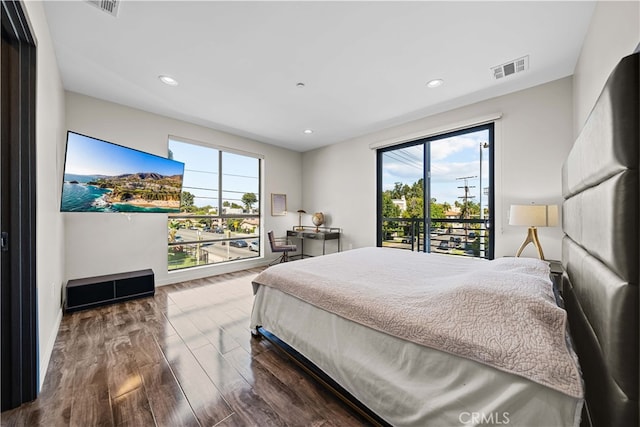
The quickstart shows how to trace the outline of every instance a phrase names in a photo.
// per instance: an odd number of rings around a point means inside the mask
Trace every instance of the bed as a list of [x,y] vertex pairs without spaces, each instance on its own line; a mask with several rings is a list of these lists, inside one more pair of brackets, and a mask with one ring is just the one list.
[[375,424],[405,426],[443,425],[614,426],[638,425],[638,267],[639,261],[638,206],[638,54],[623,59],[612,74],[563,167],[563,265],[565,270],[558,294],[554,292],[547,263],[535,259],[506,258],[490,261],[411,252],[385,248],[365,248],[274,266],[264,271],[253,280],[255,297],[251,322],[256,334],[273,340]]
[[261,326],[298,351],[373,412],[380,423],[400,426],[459,425],[481,415],[493,424],[509,422],[513,425],[576,425],[582,406],[582,386],[578,366],[566,339],[566,314],[556,305],[547,263],[535,259],[505,258],[493,261],[405,251],[388,248],[363,248],[271,267],[254,279],[256,296],[252,316],[253,327]]

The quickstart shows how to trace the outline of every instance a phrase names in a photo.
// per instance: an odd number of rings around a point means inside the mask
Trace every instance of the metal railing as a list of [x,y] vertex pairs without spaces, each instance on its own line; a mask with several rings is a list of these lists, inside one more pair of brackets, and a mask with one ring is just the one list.
[[[261,245],[259,231],[260,216],[256,215],[230,215],[226,216],[176,214],[169,216],[168,233],[168,271],[237,260],[259,257]],[[251,224],[244,221],[253,220]]]
[[429,223],[429,232],[425,233],[425,218],[382,218],[382,246],[408,250],[441,253],[462,256],[488,258],[492,258],[492,251],[490,239],[489,219],[432,218]]

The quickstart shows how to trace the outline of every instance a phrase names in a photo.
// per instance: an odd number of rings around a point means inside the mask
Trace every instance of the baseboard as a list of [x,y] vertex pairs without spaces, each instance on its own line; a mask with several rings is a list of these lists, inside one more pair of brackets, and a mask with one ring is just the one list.
[[214,264],[200,266],[187,269],[170,271],[167,276],[163,278],[156,274],[156,287],[198,279],[211,276],[245,270],[253,268],[267,266],[272,259],[261,257],[248,259],[237,260]]
[[39,376],[38,395],[42,388],[45,378],[48,367],[50,361],[57,336],[62,319],[63,313],[61,306],[58,311],[58,315],[55,321],[55,325],[51,333],[45,349],[39,349],[39,354],[42,358],[39,357]]

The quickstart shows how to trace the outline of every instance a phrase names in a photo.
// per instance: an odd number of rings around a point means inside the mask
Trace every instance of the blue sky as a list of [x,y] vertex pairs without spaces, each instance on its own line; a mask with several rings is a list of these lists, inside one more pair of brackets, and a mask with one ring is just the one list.
[[70,132],[68,136],[65,166],[65,173],[84,175],[106,175],[110,176],[143,172],[153,172],[165,175],[177,175],[183,173],[183,164],[157,156]]
[[[173,140],[169,140],[169,148],[172,152],[174,159],[185,162],[185,173],[183,185],[183,189],[194,195],[194,204],[200,207],[208,205],[217,207],[218,187],[218,149],[201,145]],[[227,152],[223,152],[222,159],[223,168],[222,185],[225,190],[222,195],[224,201],[228,201],[243,205],[241,201],[242,195],[246,193],[254,193],[259,199],[259,159]],[[259,206],[259,202],[253,206]]]
[[[456,200],[463,201],[459,197],[464,195],[464,188],[457,188],[463,186],[465,181],[457,178],[472,176],[476,178],[467,179],[468,186],[476,186],[470,189],[470,194],[476,196],[472,200],[477,203],[480,199],[480,144],[488,141],[488,131],[484,130],[430,142],[431,158],[431,194],[440,203],[447,202],[453,205]],[[411,185],[420,179],[423,173],[423,144],[399,150],[385,152],[383,163],[383,190],[392,189],[396,181]],[[482,149],[483,160],[482,179],[482,187],[488,187],[488,149]],[[482,198],[482,205],[486,206],[488,199],[483,193]]]

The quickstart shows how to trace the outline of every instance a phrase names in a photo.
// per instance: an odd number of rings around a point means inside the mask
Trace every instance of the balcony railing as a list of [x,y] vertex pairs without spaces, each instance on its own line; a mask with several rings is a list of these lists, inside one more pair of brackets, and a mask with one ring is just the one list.
[[226,217],[203,215],[178,214],[169,216],[168,241],[168,270],[173,270],[220,263],[237,260],[260,257],[259,215],[237,215]]
[[429,232],[425,234],[424,226],[425,222],[423,218],[382,218],[382,246],[415,251],[423,251],[430,252],[471,257],[491,258],[490,242],[489,238],[488,219],[467,219],[431,218]]

